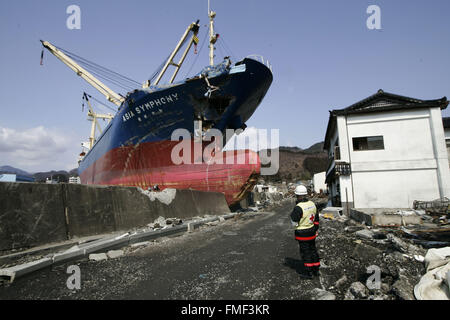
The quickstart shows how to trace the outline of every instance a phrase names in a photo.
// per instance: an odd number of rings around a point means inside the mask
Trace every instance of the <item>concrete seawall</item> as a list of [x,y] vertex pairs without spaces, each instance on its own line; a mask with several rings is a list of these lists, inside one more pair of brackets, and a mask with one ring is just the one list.
[[87,236],[131,229],[144,226],[160,216],[168,218],[173,217],[184,219],[197,216],[226,214],[230,212],[225,199],[224,194],[220,193],[191,190],[181,190],[167,189],[161,192],[143,192],[140,188],[130,187],[104,186],[93,186],[70,184],[54,184],[0,183],[0,251],[5,251],[32,247],[49,243],[67,240],[78,237]]

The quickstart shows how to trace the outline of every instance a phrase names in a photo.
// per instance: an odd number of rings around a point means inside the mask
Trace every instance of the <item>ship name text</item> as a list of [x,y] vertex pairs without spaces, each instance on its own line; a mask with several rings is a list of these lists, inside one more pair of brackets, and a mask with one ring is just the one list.
[[[145,115],[145,118],[147,118],[146,112],[153,110],[156,107],[161,107],[162,105],[169,104],[173,103],[179,99],[178,94],[179,93],[174,93],[169,95],[158,98],[147,102],[134,108],[134,110],[131,109],[122,115],[123,122],[125,122],[131,119],[137,115]],[[138,120],[141,121],[141,117],[138,117]]]

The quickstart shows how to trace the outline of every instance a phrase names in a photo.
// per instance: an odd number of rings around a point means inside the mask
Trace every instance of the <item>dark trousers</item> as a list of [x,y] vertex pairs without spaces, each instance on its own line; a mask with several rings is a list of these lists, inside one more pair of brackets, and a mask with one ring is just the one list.
[[306,240],[308,241],[298,240],[299,244],[300,254],[302,260],[307,270],[310,270],[315,267],[320,267],[320,263],[318,253],[316,248],[315,239],[311,240]]

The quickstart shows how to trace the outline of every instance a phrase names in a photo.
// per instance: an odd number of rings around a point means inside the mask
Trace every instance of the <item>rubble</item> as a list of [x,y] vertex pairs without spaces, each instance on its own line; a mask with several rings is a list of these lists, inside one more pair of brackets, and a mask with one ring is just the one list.
[[144,242],[140,242],[132,244],[131,245],[132,248],[141,247],[142,247],[146,246],[150,244],[150,241],[142,241]]
[[[415,244],[409,239],[403,238],[399,228],[393,227],[381,227],[373,228],[357,221],[351,219],[345,220],[335,219],[331,220],[321,219],[321,225],[318,238],[319,254],[322,258],[321,263],[326,259],[330,271],[322,270],[322,282],[326,285],[332,285],[329,289],[338,299],[351,300],[407,300],[414,299],[414,285],[418,283],[425,271],[424,265],[419,256],[425,256],[426,250],[419,245]],[[369,278],[373,273],[368,272],[369,266],[375,266],[379,271],[379,282],[376,288],[369,287]],[[326,274],[334,270],[334,275]]]
[[409,278],[403,275],[399,275],[399,280],[396,281],[392,287],[392,292],[402,300],[415,300],[414,293],[414,285]]
[[365,285],[360,282],[355,282],[353,283],[352,283],[345,295],[344,301],[345,300],[356,300],[367,299],[369,295],[369,291]]
[[104,253],[100,253],[96,254],[89,254],[89,260],[96,261],[108,260],[107,259],[107,255]]
[[154,220],[153,224],[149,224],[149,227],[155,229],[157,229],[162,228],[166,226],[166,218],[165,218],[161,216]]
[[361,243],[356,245],[354,250],[351,256],[352,259],[359,261],[363,261],[367,263],[375,263],[381,260],[382,255],[382,251],[372,246]]
[[401,239],[400,239],[392,234],[387,234],[387,239],[391,241],[395,248],[404,253],[409,253],[415,255],[425,255],[425,250],[420,248]]
[[318,288],[316,288],[311,291],[312,296],[312,300],[336,300],[336,296],[331,292]]
[[334,287],[338,289],[341,289],[348,281],[348,279],[346,275],[344,275],[335,283]]
[[360,230],[356,232],[355,231],[355,235],[360,238],[367,239],[373,239],[374,236],[374,232],[370,230],[364,229],[362,230]]
[[351,233],[353,233],[363,229],[365,228],[362,226],[348,226],[344,228],[344,231]]
[[107,255],[109,259],[114,259],[120,257],[124,255],[124,251],[122,250],[111,250],[107,252]]

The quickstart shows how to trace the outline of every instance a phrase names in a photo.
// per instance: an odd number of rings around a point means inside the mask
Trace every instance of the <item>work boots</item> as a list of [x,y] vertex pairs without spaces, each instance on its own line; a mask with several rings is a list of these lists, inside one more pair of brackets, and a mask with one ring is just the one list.
[[312,268],[312,275],[316,277],[319,277],[320,275],[319,270],[319,266],[316,266]]
[[303,272],[299,274],[300,276],[300,278],[305,279],[309,279],[309,280],[313,279],[313,277],[312,270],[310,268],[306,268]]

